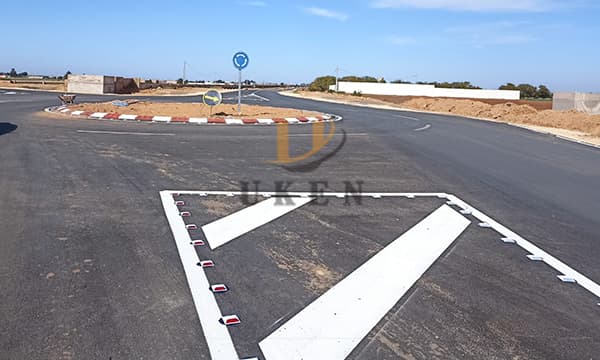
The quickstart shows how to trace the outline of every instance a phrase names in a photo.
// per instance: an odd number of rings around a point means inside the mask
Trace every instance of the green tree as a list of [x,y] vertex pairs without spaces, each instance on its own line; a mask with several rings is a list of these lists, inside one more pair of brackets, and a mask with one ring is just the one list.
[[17,73],[15,69],[16,68],[11,68],[11,70],[9,74],[10,77],[17,77]]
[[336,80],[335,76],[320,76],[322,77],[317,77],[309,86],[309,90],[312,91],[328,91],[330,86],[335,84]]
[[537,89],[535,97],[537,98],[544,99],[552,98],[553,97],[553,93],[551,92],[547,86],[543,85],[539,85],[538,89]]
[[183,85],[184,81],[183,78],[179,78],[178,80],[177,78],[177,85]]
[[340,81],[355,82],[369,82],[376,83],[380,81],[376,78],[371,76],[365,76],[361,77],[355,76],[345,76],[340,79]]
[[519,89],[515,84],[508,82],[510,83],[504,84],[506,85],[502,85],[497,89],[502,90],[519,90]]
[[64,77],[64,79],[67,79],[69,75],[73,74],[68,70],[65,74]]
[[537,89],[535,86],[528,84],[519,84],[518,87],[521,93],[521,98],[535,98],[536,96]]

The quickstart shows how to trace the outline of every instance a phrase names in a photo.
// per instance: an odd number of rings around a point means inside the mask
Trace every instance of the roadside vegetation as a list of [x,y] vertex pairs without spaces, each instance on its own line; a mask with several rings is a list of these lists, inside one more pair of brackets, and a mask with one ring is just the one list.
[[[546,85],[535,86],[527,83],[516,85],[509,82],[499,87],[498,90],[513,90],[520,91],[520,95],[521,99],[534,100],[547,100],[552,98],[553,94]],[[389,83],[398,84],[408,84],[431,85],[440,88],[465,89],[482,89],[482,88],[468,81],[454,82],[430,82],[420,81],[414,82],[403,80],[394,80]],[[335,85],[337,77],[330,75],[318,77],[309,85],[308,90],[313,91],[329,91],[331,85]],[[377,78],[370,76],[346,76],[338,79],[339,81],[358,82],[386,83],[385,79],[381,78]],[[363,95],[359,93],[353,95]]]

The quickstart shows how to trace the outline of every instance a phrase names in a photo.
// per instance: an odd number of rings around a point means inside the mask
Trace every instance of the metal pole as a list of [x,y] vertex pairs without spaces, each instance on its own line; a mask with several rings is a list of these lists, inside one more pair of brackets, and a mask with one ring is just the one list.
[[238,115],[241,115],[241,86],[242,76],[242,72],[243,71],[239,70],[239,74],[238,89],[238,105],[237,109],[238,111]]
[[339,92],[339,80],[338,82],[339,76],[339,66],[337,66],[336,69],[336,78],[335,91],[336,93]]

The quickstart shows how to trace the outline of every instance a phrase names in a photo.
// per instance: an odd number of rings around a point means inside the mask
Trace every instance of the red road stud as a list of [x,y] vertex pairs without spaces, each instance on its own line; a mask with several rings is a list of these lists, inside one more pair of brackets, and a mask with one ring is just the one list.
[[229,316],[224,316],[218,321],[225,325],[233,325],[240,324],[241,322],[237,315],[227,315]]
[[211,291],[215,293],[219,293],[228,291],[228,288],[223,284],[214,284],[216,285],[211,285]]
[[189,217],[191,216],[191,212],[187,211],[184,211],[180,213],[180,216],[183,217]]
[[213,267],[215,266],[213,261],[211,260],[203,260],[198,263],[198,265],[204,268]]
[[191,242],[192,245],[197,246],[203,246],[205,245],[204,241],[200,240],[195,240]]
[[187,230],[194,230],[198,229],[197,225],[193,224],[187,224],[186,227]]
[[184,206],[185,204],[185,202],[180,200],[179,201],[175,201],[175,205],[178,206]]

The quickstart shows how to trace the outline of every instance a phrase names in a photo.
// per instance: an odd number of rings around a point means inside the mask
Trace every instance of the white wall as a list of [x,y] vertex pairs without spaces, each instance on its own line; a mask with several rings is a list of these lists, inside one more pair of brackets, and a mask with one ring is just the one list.
[[[360,92],[363,94],[379,95],[414,96],[437,97],[464,98],[493,99],[516,100],[520,99],[520,92],[508,90],[482,90],[460,89],[453,89],[437,88],[433,85],[405,84],[375,83],[347,82],[339,82],[339,91],[347,93]],[[329,90],[335,90],[335,85],[331,85]]]

